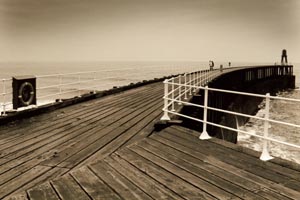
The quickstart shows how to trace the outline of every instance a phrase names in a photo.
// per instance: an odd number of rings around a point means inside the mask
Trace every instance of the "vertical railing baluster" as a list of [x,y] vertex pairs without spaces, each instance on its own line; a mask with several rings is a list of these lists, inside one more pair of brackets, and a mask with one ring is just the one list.
[[94,85],[93,89],[94,87],[93,94],[96,94],[96,72],[93,72],[93,77]]
[[207,130],[207,122],[208,100],[208,86],[205,86],[204,99],[204,105],[203,120],[203,130],[199,138],[202,140],[208,139],[212,138],[208,135]]
[[193,92],[195,93],[196,91],[197,77],[196,76],[197,72],[194,72],[194,80],[193,84],[194,82],[193,86],[194,86]]
[[59,77],[59,102],[62,102],[62,74],[60,74]]
[[78,97],[81,97],[81,76],[79,73],[78,78]]
[[164,100],[164,110],[163,108],[164,113],[162,117],[161,116],[161,120],[166,120],[164,121],[170,120],[170,117],[168,115],[168,98],[167,100],[168,96],[168,81],[170,80],[166,79],[163,83],[164,83],[164,98],[163,96]]
[[178,79],[179,86],[177,87],[179,87],[178,91],[179,89],[178,100],[179,100],[178,104],[180,105],[183,104],[179,101],[181,101],[181,97],[182,93],[181,88],[182,87],[181,84],[181,74],[180,76],[179,74]]
[[2,105],[3,109],[2,116],[6,116],[6,101],[5,103],[6,97],[6,88],[5,79],[2,80],[3,87],[3,91],[2,94],[3,92],[2,99]]
[[175,79],[173,76],[172,81],[172,87],[171,85],[172,90],[171,97],[172,95],[172,100],[171,111],[175,112],[173,111],[175,111],[175,107],[174,102],[175,94],[173,93],[175,93],[174,89],[175,91],[174,79]]
[[184,85],[185,91],[184,94],[185,92],[184,96],[185,94],[184,99],[187,100],[187,73],[185,73],[184,75],[184,79],[185,85],[184,83],[185,87]]
[[193,74],[189,73],[189,95],[192,95],[192,86],[191,88],[192,84],[192,75]]
[[260,157],[261,160],[265,161],[269,160],[273,158],[274,157],[270,156],[268,149],[268,145],[269,141],[267,140],[268,136],[269,122],[269,113],[270,97],[270,93],[267,93],[266,96],[265,110],[265,114],[264,119],[265,119],[264,124],[264,135],[263,148],[262,153]]

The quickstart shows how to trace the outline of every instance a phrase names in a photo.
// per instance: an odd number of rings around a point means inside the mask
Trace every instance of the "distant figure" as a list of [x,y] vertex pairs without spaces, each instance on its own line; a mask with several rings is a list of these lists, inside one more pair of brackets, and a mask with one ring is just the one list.
[[220,71],[223,72],[223,65],[221,63],[220,67]]
[[228,64],[229,68],[231,66],[231,62],[229,62]]
[[209,66],[211,71],[212,71],[214,66],[214,62],[213,61],[209,61]]
[[282,65],[286,65],[288,63],[287,58],[287,50],[285,49],[282,50],[281,63]]

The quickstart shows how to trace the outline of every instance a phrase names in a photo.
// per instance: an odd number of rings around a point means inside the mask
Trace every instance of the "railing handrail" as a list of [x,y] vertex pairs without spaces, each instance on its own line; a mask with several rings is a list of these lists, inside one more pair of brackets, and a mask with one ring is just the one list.
[[[188,73],[184,73],[184,83],[181,82],[182,76],[174,78],[164,80],[165,90],[164,96],[163,98],[165,103],[163,108],[164,114],[161,120],[170,120],[168,113],[172,114],[193,120],[203,123],[203,131],[200,136],[200,139],[209,139],[210,137],[206,131],[206,126],[209,125],[214,126],[225,129],[239,132],[263,139],[263,150],[260,159],[265,161],[274,158],[269,155],[268,149],[268,145],[267,141],[270,141],[293,147],[300,149],[300,145],[294,144],[276,139],[272,138],[268,136],[269,122],[275,123],[292,127],[296,128],[300,128],[300,124],[293,123],[276,120],[269,118],[269,105],[271,99],[276,100],[282,100],[292,102],[300,102],[300,99],[290,98],[284,97],[272,96],[269,94],[260,94],[244,92],[229,90],[214,88],[209,88],[207,84],[211,80],[211,77],[216,78],[214,71],[209,71],[205,70],[203,74],[199,77],[192,74],[196,72]],[[226,109],[216,108],[212,106],[208,106],[207,102],[208,96],[208,91],[227,93],[262,98],[266,100],[265,111],[264,117],[260,117],[242,113]],[[264,132],[257,132],[264,134],[262,135],[255,134],[245,131],[241,130],[238,128],[234,128],[218,124],[207,120],[207,112],[208,110],[220,112],[237,116],[251,118],[264,121]],[[204,109],[203,120],[199,119],[177,112],[174,108],[175,101],[179,105],[186,105],[198,107]],[[185,96],[184,100],[188,99],[185,97],[193,91],[205,90],[204,97],[204,105],[201,105],[181,100],[182,96]],[[272,76],[272,72],[267,68],[268,72],[266,75],[266,77]],[[189,80],[187,80],[186,76],[190,76]],[[169,86],[171,86],[172,90],[168,90]],[[278,71],[274,71],[278,76]],[[285,71],[282,75],[287,75]],[[167,109],[171,106],[172,110]],[[178,79],[178,82],[173,81]],[[200,77],[200,82],[198,80]]]

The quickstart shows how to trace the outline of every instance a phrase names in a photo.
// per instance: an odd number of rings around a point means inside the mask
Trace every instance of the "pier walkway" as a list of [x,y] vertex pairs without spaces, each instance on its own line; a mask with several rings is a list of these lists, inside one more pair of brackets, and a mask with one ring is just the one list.
[[161,82],[134,89],[118,94],[78,104],[41,115],[18,121],[8,127],[2,126],[0,132],[0,199],[10,194],[27,189],[37,184],[64,174],[71,170],[91,161],[100,160],[113,152],[119,148],[134,142],[146,136],[152,132],[155,121],[159,119],[162,113],[161,109],[163,105],[162,96],[157,94],[163,94],[163,85]]
[[275,161],[264,162],[257,159],[257,152],[247,150],[230,143],[216,139],[202,141],[198,139],[199,133],[177,126],[172,126],[162,131],[156,133],[138,142],[118,150],[100,161],[82,167],[63,176],[36,186],[28,190],[26,194],[19,194],[16,198],[35,200],[42,199],[163,199],[258,199],[276,199],[280,200],[299,199],[300,195],[300,171],[281,165]]
[[162,97],[164,92],[163,82],[151,84],[102,98],[88,101],[44,114],[15,122],[0,128],[0,199],[71,199],[219,199],[300,199],[300,166],[277,158],[267,162],[258,159],[260,153],[218,139],[206,140],[198,140],[200,133],[179,126],[173,125],[159,132],[154,132],[154,124],[161,118],[163,103]]

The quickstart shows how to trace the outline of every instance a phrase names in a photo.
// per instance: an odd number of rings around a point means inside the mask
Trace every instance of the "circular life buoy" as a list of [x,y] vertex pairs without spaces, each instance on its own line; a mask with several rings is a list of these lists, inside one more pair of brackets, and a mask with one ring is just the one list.
[[25,82],[23,83],[22,83],[19,89],[18,97],[20,101],[21,104],[26,106],[30,105],[33,101],[34,97],[34,89],[33,85],[29,82]]

